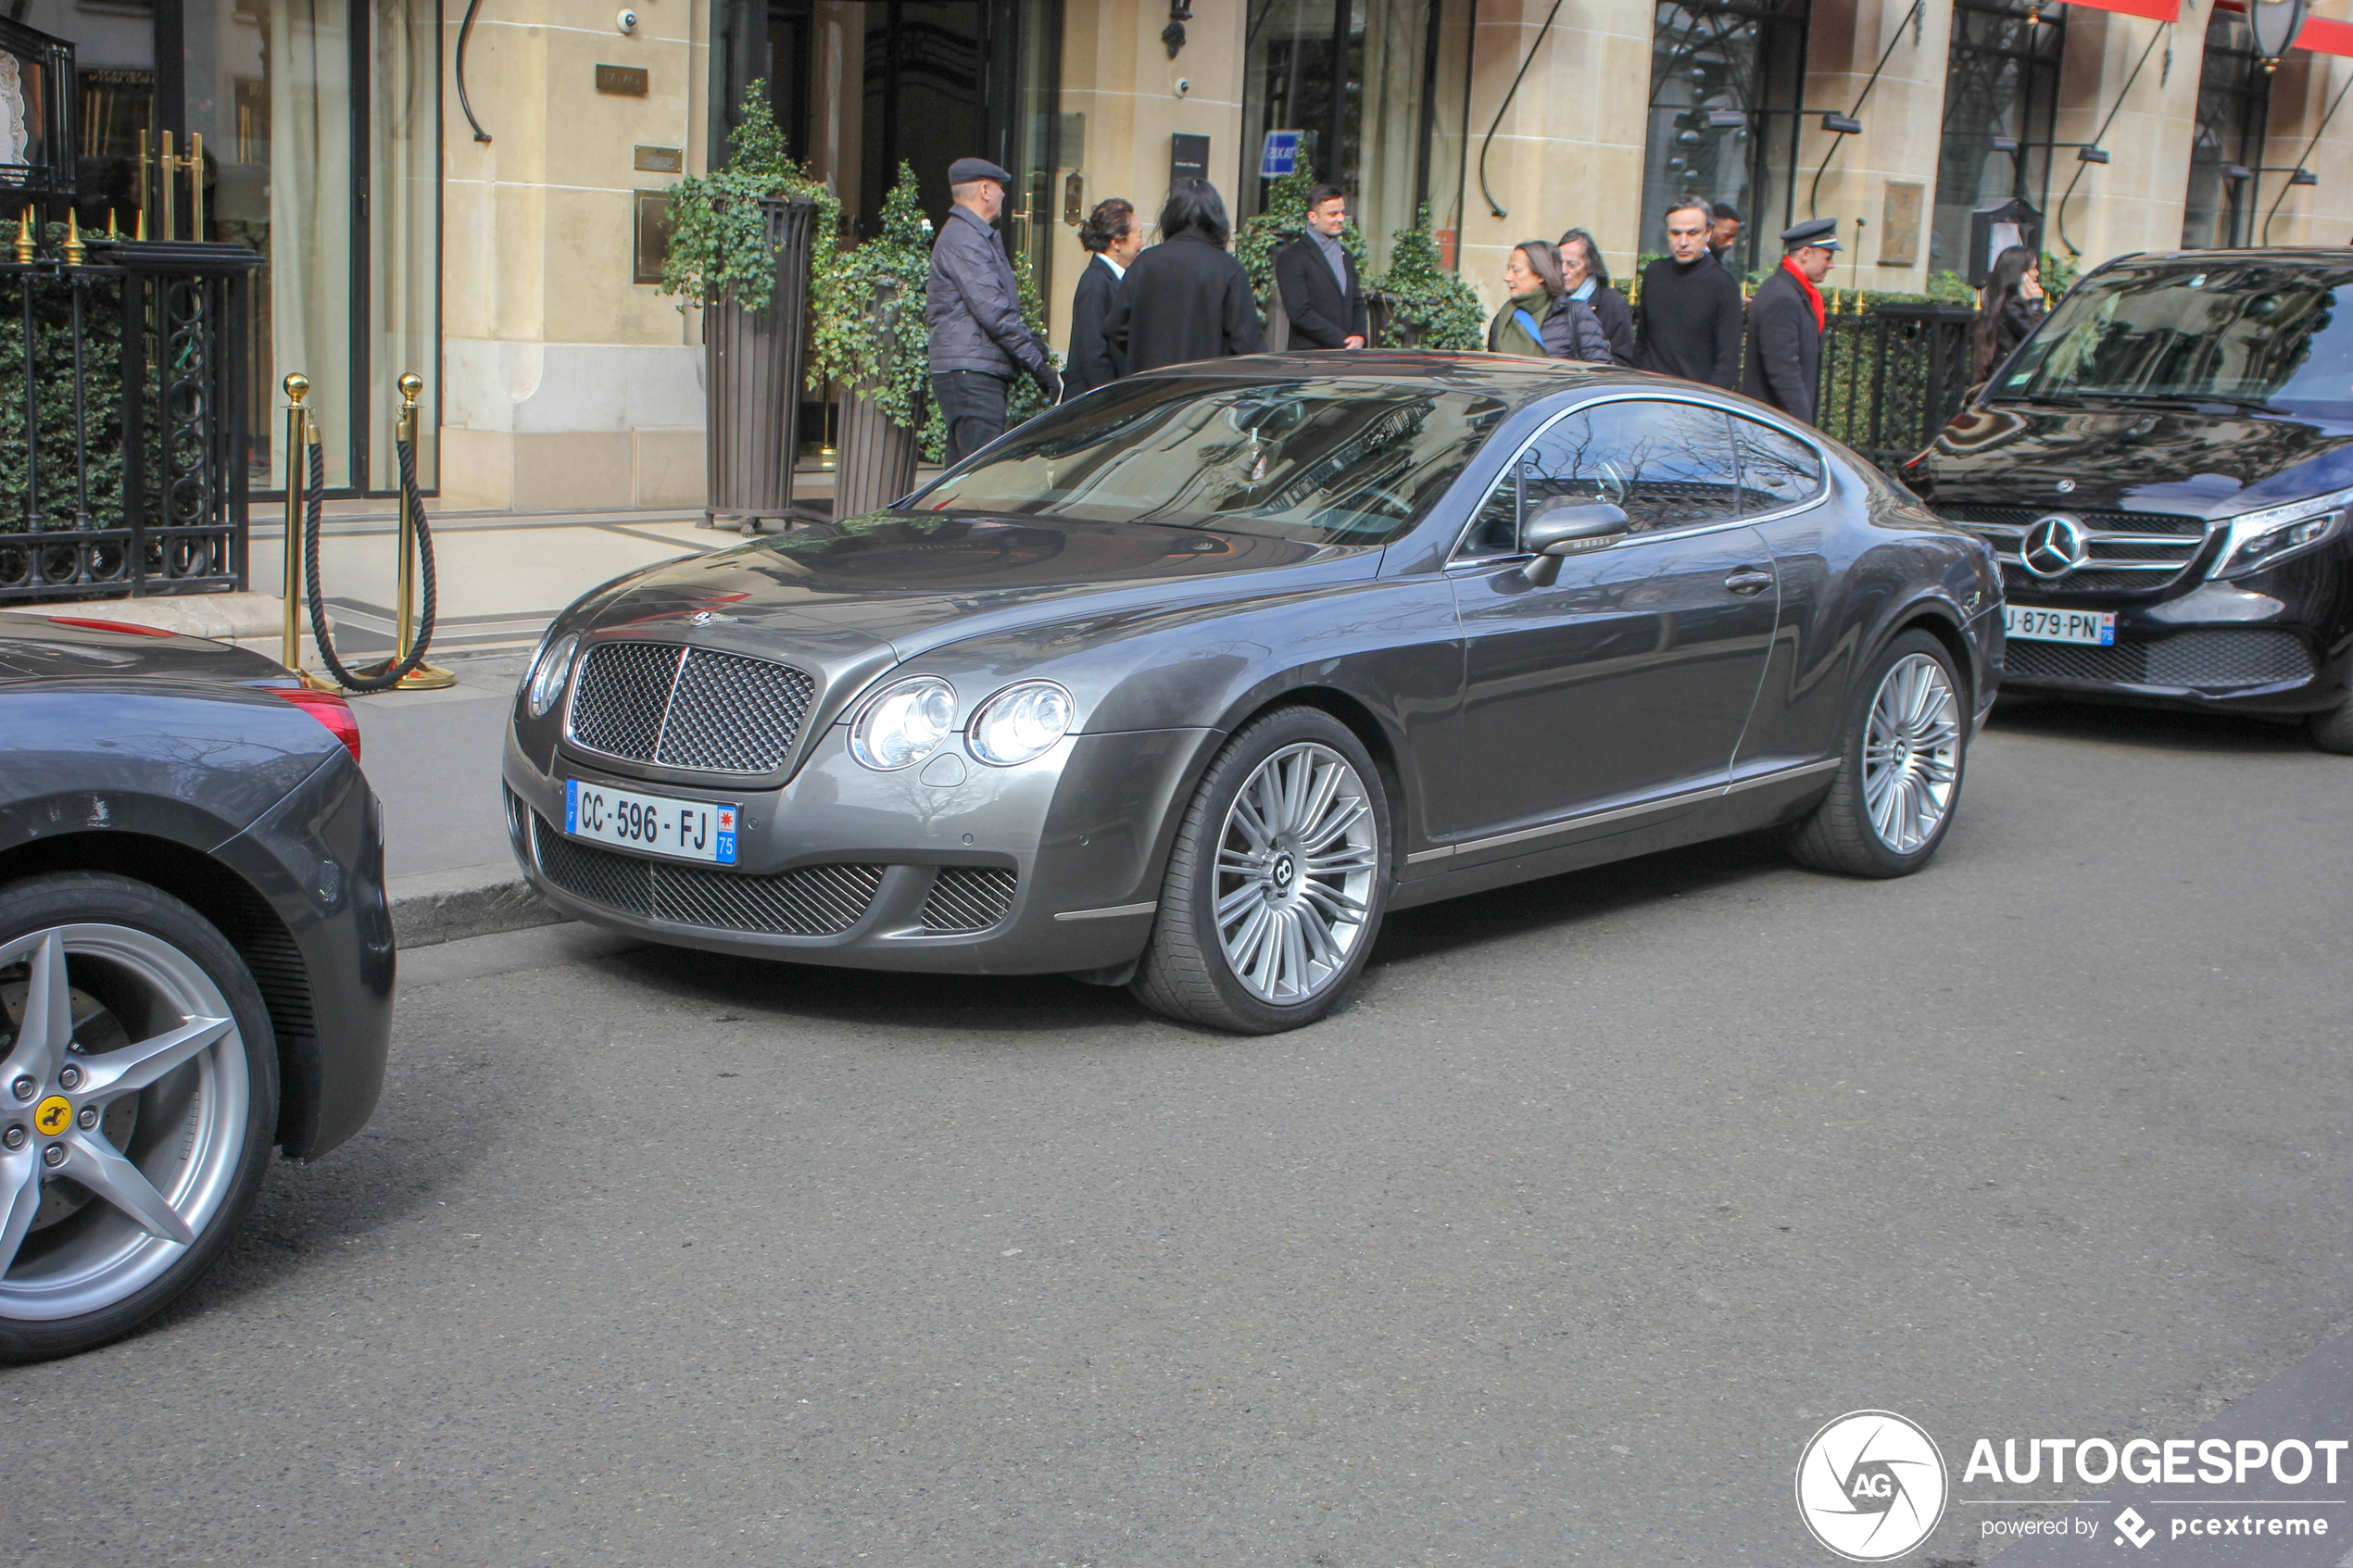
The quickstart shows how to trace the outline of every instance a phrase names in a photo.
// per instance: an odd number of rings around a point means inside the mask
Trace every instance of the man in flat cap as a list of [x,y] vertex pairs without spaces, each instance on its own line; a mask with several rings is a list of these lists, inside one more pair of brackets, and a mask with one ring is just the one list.
[[986,159],[968,157],[952,161],[949,172],[953,203],[932,250],[925,309],[933,391],[948,431],[946,461],[951,465],[994,440],[1005,428],[1010,383],[1019,373],[1032,376],[1050,404],[1060,399],[1060,381],[1046,346],[1022,320],[1015,275],[994,226],[1012,176]]
[[1828,275],[1840,246],[1835,220],[1824,218],[1791,226],[1780,235],[1786,252],[1780,269],[1758,286],[1748,308],[1746,361],[1740,390],[1810,424],[1815,413],[1822,333],[1826,327],[1826,307],[1818,284]]

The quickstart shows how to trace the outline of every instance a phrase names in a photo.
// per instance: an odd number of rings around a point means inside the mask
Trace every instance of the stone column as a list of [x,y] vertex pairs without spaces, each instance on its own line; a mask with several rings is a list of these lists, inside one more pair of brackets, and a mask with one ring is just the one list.
[[[1825,288],[1926,292],[1952,18],[1950,6],[1929,5],[1912,19],[1910,0],[1867,0],[1857,7],[1817,6],[1811,21],[1803,103],[1806,107],[1854,114],[1865,129],[1846,136],[1822,130],[1818,113],[1803,118],[1793,180],[1793,221],[1814,217],[1835,217],[1844,250]],[[1779,215],[1749,213],[1752,223],[1767,232],[1759,248],[1760,266],[1777,265]],[[1959,270],[1954,257],[1935,262],[1939,269]],[[1887,62],[1873,83],[1871,75],[1883,55]],[[1902,233],[1908,209],[1910,234]]]
[[[2177,249],[2181,241],[2207,13],[2184,9],[2184,21],[2171,25],[2082,6],[2069,6],[2056,131],[2059,142],[2084,142],[2097,135],[2113,160],[2106,165],[2081,165],[2072,147],[2060,147],[2054,159],[2044,250],[2066,257],[2071,242],[2084,269],[2122,252]],[[2161,29],[2168,34],[2150,47],[2152,33]],[[2071,181],[2076,193],[2061,206]]]

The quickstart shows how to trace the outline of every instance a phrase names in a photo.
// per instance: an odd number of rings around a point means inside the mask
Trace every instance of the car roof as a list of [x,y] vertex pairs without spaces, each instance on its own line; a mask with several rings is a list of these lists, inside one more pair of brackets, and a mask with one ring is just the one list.
[[1442,353],[1400,349],[1262,354],[1198,361],[1153,369],[1149,375],[1266,381],[1299,378],[1364,381],[1401,385],[1441,383],[1454,389],[1493,396],[1516,408],[1569,392],[1594,391],[1616,385],[1690,388],[1692,383],[1632,369],[1489,353]]
[[2223,262],[2268,261],[2276,262],[2301,262],[2342,266],[2353,260],[2353,247],[2329,246],[2273,246],[2227,248],[2186,249],[2130,253],[2115,257],[2108,265],[2198,260]]

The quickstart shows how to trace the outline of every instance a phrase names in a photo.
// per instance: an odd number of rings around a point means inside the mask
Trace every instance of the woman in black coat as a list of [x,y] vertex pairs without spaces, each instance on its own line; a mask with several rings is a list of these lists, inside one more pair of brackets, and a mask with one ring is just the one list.
[[2040,282],[2039,258],[2023,246],[2009,246],[1995,259],[1982,292],[1980,315],[1973,332],[1974,361],[1972,381],[1982,383],[2042,320],[2046,306]]
[[1221,196],[1208,182],[1191,176],[1176,182],[1159,218],[1163,243],[1142,251],[1125,276],[1103,331],[1111,348],[1126,357],[1126,374],[1139,373],[1171,364],[1265,351],[1265,345],[1249,279],[1239,261],[1225,251],[1231,229]]
[[1078,230],[1080,244],[1091,256],[1075,289],[1070,339],[1063,375],[1064,400],[1116,380],[1125,370],[1125,359],[1104,337],[1104,327],[1126,270],[1142,247],[1141,230],[1131,204],[1118,197],[1099,202]]
[[1558,246],[1565,286],[1568,297],[1584,301],[1593,311],[1603,327],[1614,362],[1621,366],[1631,366],[1635,361],[1636,339],[1630,307],[1625,297],[1612,287],[1601,250],[1590,232],[1574,227],[1562,235]]

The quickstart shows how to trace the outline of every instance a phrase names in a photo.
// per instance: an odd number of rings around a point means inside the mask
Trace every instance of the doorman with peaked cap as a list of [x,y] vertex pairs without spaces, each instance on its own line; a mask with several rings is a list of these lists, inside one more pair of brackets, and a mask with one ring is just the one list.
[[1779,269],[1758,287],[1749,306],[1745,361],[1741,390],[1808,424],[1815,421],[1821,338],[1827,323],[1827,309],[1818,285],[1831,270],[1840,247],[1836,220],[1824,218],[1791,226],[1780,235],[1786,253]]

